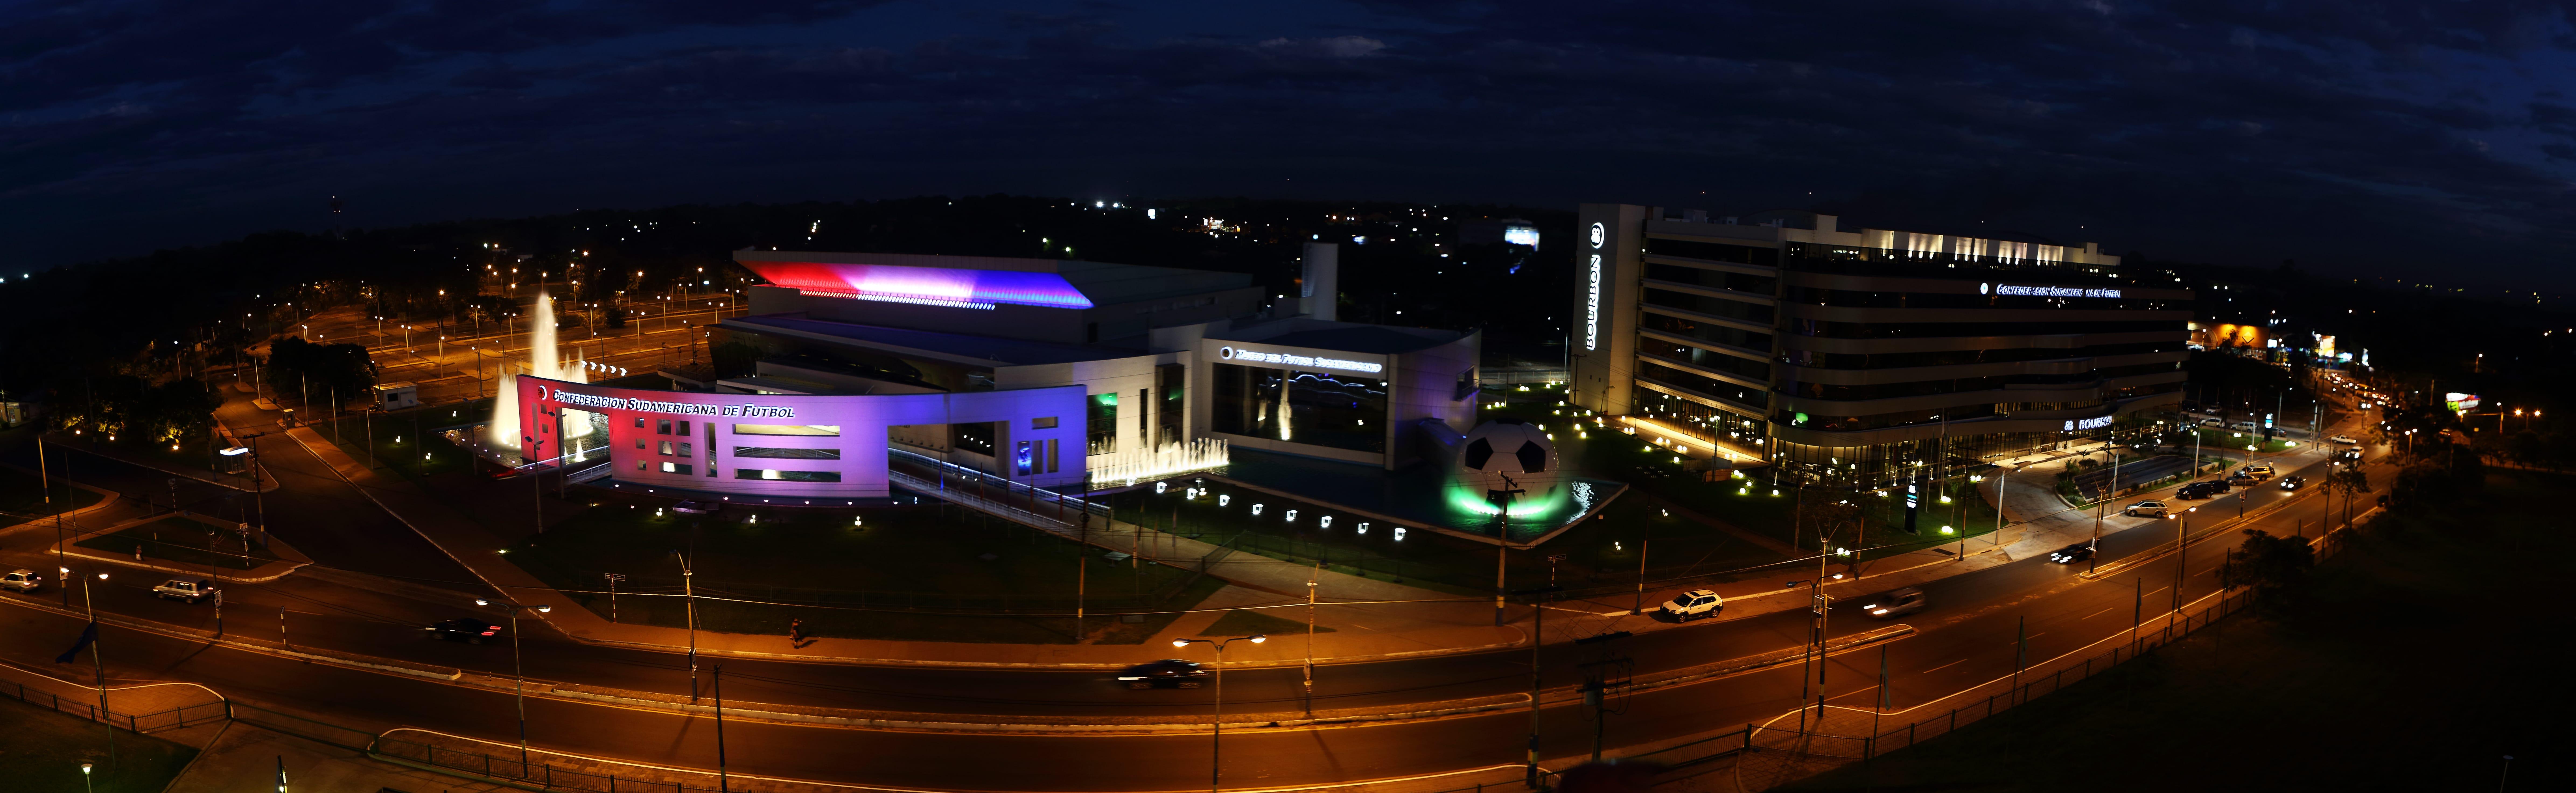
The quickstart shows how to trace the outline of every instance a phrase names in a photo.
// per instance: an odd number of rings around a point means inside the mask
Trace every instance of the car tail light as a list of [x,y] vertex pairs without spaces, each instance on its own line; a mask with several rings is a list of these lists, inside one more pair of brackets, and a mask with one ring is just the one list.
[[497,631],[496,627],[492,629],[487,629],[481,632],[481,635],[489,636],[494,635]]

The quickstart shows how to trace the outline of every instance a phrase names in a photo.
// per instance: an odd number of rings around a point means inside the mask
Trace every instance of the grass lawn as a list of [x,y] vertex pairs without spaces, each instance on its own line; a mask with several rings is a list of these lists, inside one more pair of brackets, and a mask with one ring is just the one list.
[[[717,518],[655,512],[663,502],[605,496],[593,507],[512,549],[510,559],[557,587],[568,590],[605,590],[607,573],[626,575],[620,593],[677,594],[683,587],[672,549],[694,548],[700,626],[715,631],[784,635],[791,619],[801,619],[809,635],[904,640],[1029,643],[1076,642],[1072,617],[1078,576],[1091,614],[1188,609],[1223,585],[1168,566],[1108,561],[1097,548],[1082,554],[1073,542],[961,511],[934,506],[760,511],[738,507]],[[686,602],[678,597],[622,596],[613,607],[619,621],[684,627]],[[1136,624],[1095,616],[1085,626],[1089,642],[1134,644],[1149,638],[1178,615],[1152,613]],[[583,603],[604,616],[613,610],[607,594],[580,594]]]
[[346,414],[336,422],[326,419],[310,424],[310,428],[363,465],[370,461],[370,437],[373,441],[372,460],[376,468],[415,478],[449,472],[474,470],[475,460],[469,452],[434,436],[424,444],[423,432],[434,433],[434,428],[463,423],[487,409],[482,401],[466,405],[446,405],[419,408],[387,414]]
[[187,567],[208,567],[244,569],[280,559],[271,550],[255,547],[248,550],[249,563],[244,562],[244,550],[234,523],[174,515],[79,541],[76,545],[123,557],[132,557],[137,547],[142,548],[144,559],[164,561]]
[[[1328,570],[1463,594],[1488,594],[1493,592],[1496,546],[1412,527],[1399,540],[1390,526],[1373,523],[1362,535],[1360,518],[1342,514],[1328,530],[1317,519],[1333,512],[1332,507],[1212,484],[1210,494],[1188,500],[1176,481],[1173,491],[1158,495],[1144,488],[1110,497],[1121,520],[1300,564],[1322,563]],[[1706,576],[1777,561],[1780,556],[1748,541],[1692,521],[1666,516],[1643,500],[1622,495],[1599,514],[1533,550],[1512,549],[1504,553],[1510,587],[1521,588],[1553,576],[1572,593],[1632,591],[1637,579],[1641,542],[1652,538],[1647,557],[1649,580],[1660,582]],[[1289,509],[1301,513],[1296,523],[1285,520]],[[1253,503],[1264,507],[1261,517],[1249,514]]]
[[[2553,502],[2573,482],[2562,475],[2491,473],[2487,492],[2453,507],[2374,522],[2366,535],[2318,569],[2305,589],[2125,666],[1923,744],[1789,785],[1787,790],[2176,790],[2495,790],[2562,790],[2576,774],[2567,749],[2576,733],[2556,710],[2576,693],[2564,669],[2565,639],[2508,605],[2558,602],[2576,545]],[[2505,754],[2515,756],[2509,779],[2501,779]]]
[[71,486],[67,481],[57,478],[52,481],[52,504],[47,505],[44,482],[39,475],[11,469],[0,469],[0,524],[13,523],[29,518],[52,515],[59,511],[76,510],[96,503],[101,498],[97,493]]
[[[94,791],[98,793],[154,793],[164,790],[198,753],[196,749],[145,735],[122,732],[114,737],[117,765],[109,766],[106,728],[93,721],[66,716],[7,697],[0,702],[0,748],[0,779],[9,780],[11,789],[33,791]],[[85,762],[97,764],[85,786],[80,764]]]

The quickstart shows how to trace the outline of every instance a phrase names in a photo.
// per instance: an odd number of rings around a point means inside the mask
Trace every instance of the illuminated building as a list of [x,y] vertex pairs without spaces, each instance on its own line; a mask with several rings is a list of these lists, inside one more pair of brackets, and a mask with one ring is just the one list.
[[[749,288],[749,313],[713,325],[704,344],[737,369],[704,380],[673,371],[674,391],[617,389],[525,377],[520,396],[536,459],[606,453],[616,479],[723,492],[877,497],[886,494],[889,449],[1047,486],[1148,478],[1224,463],[1226,450],[1254,449],[1392,469],[1413,461],[1421,421],[1464,431],[1474,426],[1478,333],[1336,322],[1292,307],[1325,305],[1331,290],[1311,301],[1275,302],[1248,275],[1085,261],[858,253],[738,251],[735,260],[770,283]],[[1309,247],[1308,280],[1331,284],[1332,246]]]
[[1837,217],[1794,211],[1712,220],[1696,210],[1676,218],[1640,205],[1587,204],[1580,207],[1570,359],[1574,403],[1609,414],[1652,416],[1702,438],[1748,450],[1796,475],[1877,487],[1921,474],[1946,457],[1951,463],[2100,436],[2116,423],[2173,407],[2182,397],[2191,292],[2122,272],[2118,257],[2047,241],[1840,228]]

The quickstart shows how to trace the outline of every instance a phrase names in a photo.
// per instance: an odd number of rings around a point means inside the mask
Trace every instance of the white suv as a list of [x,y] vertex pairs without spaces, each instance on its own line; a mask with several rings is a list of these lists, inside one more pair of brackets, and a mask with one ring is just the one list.
[[34,571],[27,569],[17,569],[0,576],[0,588],[21,592],[33,592],[41,587],[42,577]]
[[2163,518],[2167,517],[2168,508],[2165,502],[2156,500],[2147,500],[2130,505],[2124,509],[2124,514],[2133,517],[2140,517]]
[[1683,593],[1662,606],[1663,610],[1674,617],[1676,621],[1683,622],[1718,614],[1724,606],[1722,598],[1712,591],[1703,589]]
[[202,579],[170,579],[156,586],[152,590],[157,597],[182,600],[194,604],[216,592],[212,582]]

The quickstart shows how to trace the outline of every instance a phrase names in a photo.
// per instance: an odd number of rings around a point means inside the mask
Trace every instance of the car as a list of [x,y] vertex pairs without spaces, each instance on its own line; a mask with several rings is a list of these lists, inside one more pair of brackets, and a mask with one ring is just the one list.
[[2361,450],[2356,448],[2342,450],[2336,455],[2336,459],[2340,461],[2358,461],[2362,459],[2363,455]]
[[205,579],[189,578],[173,578],[155,586],[152,590],[156,597],[181,600],[193,604],[215,593],[216,589],[211,582]]
[[1694,619],[1715,616],[1724,608],[1723,599],[1711,590],[1702,589],[1682,593],[1662,606],[1663,611],[1671,615],[1678,621],[1689,621]]
[[2068,546],[2051,552],[2048,557],[2051,562],[2065,564],[2091,559],[2096,554],[2096,548],[2089,542]]
[[2346,445],[2355,445],[2359,443],[2357,439],[2344,435],[2329,436],[2328,441],[2332,443]]
[[432,624],[423,628],[432,638],[480,644],[497,634],[499,626],[489,622],[473,618],[455,618]]
[[2252,463],[2242,467],[2239,472],[2261,479],[2269,479],[2276,473],[2273,465],[2269,463]]
[[2232,425],[2232,429],[2244,432],[2253,432],[2258,430],[2257,422],[2249,421],[2241,421]]
[[674,511],[691,514],[712,514],[720,511],[723,507],[723,502],[706,502],[689,500],[679,502],[673,507]]
[[2241,470],[2228,476],[2224,481],[2232,487],[2249,487],[2260,482],[2262,478]]
[[2124,509],[2124,514],[2133,517],[2141,517],[2164,518],[2168,513],[2168,508],[2165,502],[2156,500],[2147,500],[2130,505]]
[[41,588],[42,577],[34,571],[27,569],[17,569],[0,576],[0,588],[24,593],[36,591]]
[[1146,689],[1158,687],[1191,688],[1201,688],[1201,679],[1211,674],[1195,662],[1176,659],[1163,659],[1130,667],[1119,674],[1118,679],[1123,682],[1131,689]]
[[2221,419],[2215,418],[2206,418],[2199,422],[2200,426],[2209,427],[2223,427],[2224,423]]
[[2196,499],[2205,499],[2231,492],[2232,487],[2228,482],[2221,480],[2206,480],[2185,485],[2177,491],[2176,498],[2185,500]]
[[1849,600],[1861,611],[1874,618],[1889,618],[1921,610],[1929,603],[1923,590],[1908,587]]
[[2283,490],[2296,490],[2302,488],[2306,483],[2304,476],[2294,475],[2284,477],[2278,482],[2278,487]]

